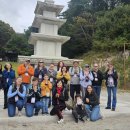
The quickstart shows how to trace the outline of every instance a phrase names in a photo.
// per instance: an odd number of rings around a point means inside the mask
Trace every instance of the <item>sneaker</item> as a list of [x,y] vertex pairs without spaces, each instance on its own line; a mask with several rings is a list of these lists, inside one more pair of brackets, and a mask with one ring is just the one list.
[[80,121],[85,122],[83,118],[79,118]]
[[111,109],[111,107],[107,107],[104,109]]
[[78,119],[75,119],[75,122],[78,123]]
[[6,105],[5,107],[4,105],[3,109],[7,109]]
[[112,111],[115,111],[115,108],[112,108]]
[[65,120],[61,119],[56,123],[60,124],[64,122],[64,121]]
[[18,111],[18,116],[22,116],[22,115],[21,111]]

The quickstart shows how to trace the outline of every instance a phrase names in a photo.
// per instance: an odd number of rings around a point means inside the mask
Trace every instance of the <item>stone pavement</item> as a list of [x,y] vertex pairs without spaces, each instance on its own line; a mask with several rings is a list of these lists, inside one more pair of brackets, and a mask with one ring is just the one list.
[[[104,121],[104,124],[107,123],[108,122],[110,123],[106,125],[108,127],[112,125],[113,130],[116,130],[112,124],[115,120],[115,122],[120,122],[122,120],[126,122],[128,124],[123,124],[127,127],[126,130],[127,130],[128,126],[130,129],[129,121],[128,123],[124,120],[126,118],[127,122],[129,120],[130,122],[130,93],[128,93],[118,92],[118,96],[117,94],[118,99],[117,108],[115,112],[114,112],[110,110],[106,110],[104,109],[106,105],[107,99],[107,95],[106,90],[103,90],[101,96],[101,112],[104,118],[103,119],[103,121],[99,121],[98,122],[99,126],[103,124],[102,123],[100,123]],[[5,130],[13,127],[14,129],[16,124],[13,123],[16,122],[17,122],[18,125],[22,124],[19,129],[25,127],[26,127],[26,125],[30,123],[30,126],[32,123],[32,127],[35,123],[39,123],[42,122],[46,124],[47,123],[55,123],[57,122],[57,118],[55,115],[54,117],[48,116],[42,116],[40,111],[39,116],[35,116],[30,118],[27,118],[24,114],[24,108],[23,111],[23,115],[20,117],[9,118],[7,115],[7,110],[3,110],[3,91],[0,91],[0,126],[4,126],[0,130]],[[68,121],[68,125],[66,126],[69,126],[70,121],[71,123],[74,122],[70,111],[66,110],[68,111],[64,111],[64,115],[65,125]],[[120,128],[118,124],[118,128],[117,130],[121,129]],[[108,129],[102,129],[105,130],[110,130]],[[103,127],[102,128],[106,126],[104,125],[103,125]],[[98,130],[96,127],[95,130]],[[83,127],[82,125],[81,129]],[[124,125],[123,128],[125,128]],[[47,129],[49,130],[49,128]],[[93,128],[92,130],[94,130]],[[124,118],[121,118],[122,117]],[[110,121],[107,121],[108,120]],[[9,125],[6,125],[7,124]],[[12,126],[13,125],[15,126]]]

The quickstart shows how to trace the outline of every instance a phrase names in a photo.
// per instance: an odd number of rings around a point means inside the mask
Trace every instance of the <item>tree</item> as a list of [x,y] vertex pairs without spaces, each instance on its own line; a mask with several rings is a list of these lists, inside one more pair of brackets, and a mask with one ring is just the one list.
[[29,55],[33,54],[33,46],[29,44],[28,45],[28,41],[25,35],[26,34],[17,34],[13,35],[13,36],[9,41],[6,47],[6,51],[12,51],[19,54],[20,55]]
[[5,50],[5,47],[7,43],[15,33],[15,32],[11,26],[10,28],[10,25],[6,23],[5,23],[2,21],[0,21],[0,47],[1,45],[0,51],[1,55]]

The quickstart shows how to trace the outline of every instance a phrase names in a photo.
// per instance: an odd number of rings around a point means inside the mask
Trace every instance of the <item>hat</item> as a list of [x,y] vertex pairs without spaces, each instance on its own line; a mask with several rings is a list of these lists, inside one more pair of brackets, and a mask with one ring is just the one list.
[[78,63],[79,65],[79,61],[78,60],[74,60],[73,63],[74,65],[74,63]]
[[44,63],[44,61],[42,60],[40,60],[39,63]]
[[87,68],[91,67],[87,64],[86,63],[84,67]]
[[30,62],[30,59],[27,59],[24,61],[29,62]]

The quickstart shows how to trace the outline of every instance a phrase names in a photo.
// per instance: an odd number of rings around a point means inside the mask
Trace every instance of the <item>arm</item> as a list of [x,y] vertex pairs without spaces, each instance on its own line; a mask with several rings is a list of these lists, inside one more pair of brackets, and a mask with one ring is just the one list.
[[48,86],[51,91],[52,88],[52,84],[49,80]]
[[89,74],[89,80],[93,81],[94,78],[91,72]]
[[34,72],[34,77],[38,77],[39,73],[38,68],[36,68]]
[[27,71],[29,75],[34,76],[34,69],[31,65]]
[[81,81],[85,80],[85,75],[84,77],[82,70],[80,73],[80,79]]
[[58,72],[57,75],[57,79],[62,79],[63,77],[62,73],[60,72]]
[[72,71],[72,67],[70,67],[69,69],[69,73],[72,77],[74,75],[74,71]]
[[15,71],[13,69],[11,72],[10,70],[9,77],[9,78],[14,79],[15,79]]
[[9,97],[7,98],[15,97],[13,96],[17,95],[17,89],[16,91],[12,93],[12,84],[9,88],[7,96]]
[[25,73],[26,71],[25,67],[22,67],[22,65],[20,65],[17,70],[19,76],[20,75],[21,75]]
[[20,93],[18,90],[18,95],[23,98],[24,98],[26,94],[26,89],[24,85],[23,87],[23,93]]
[[66,80],[70,80],[70,78],[71,78],[69,73],[67,72],[64,77]]

